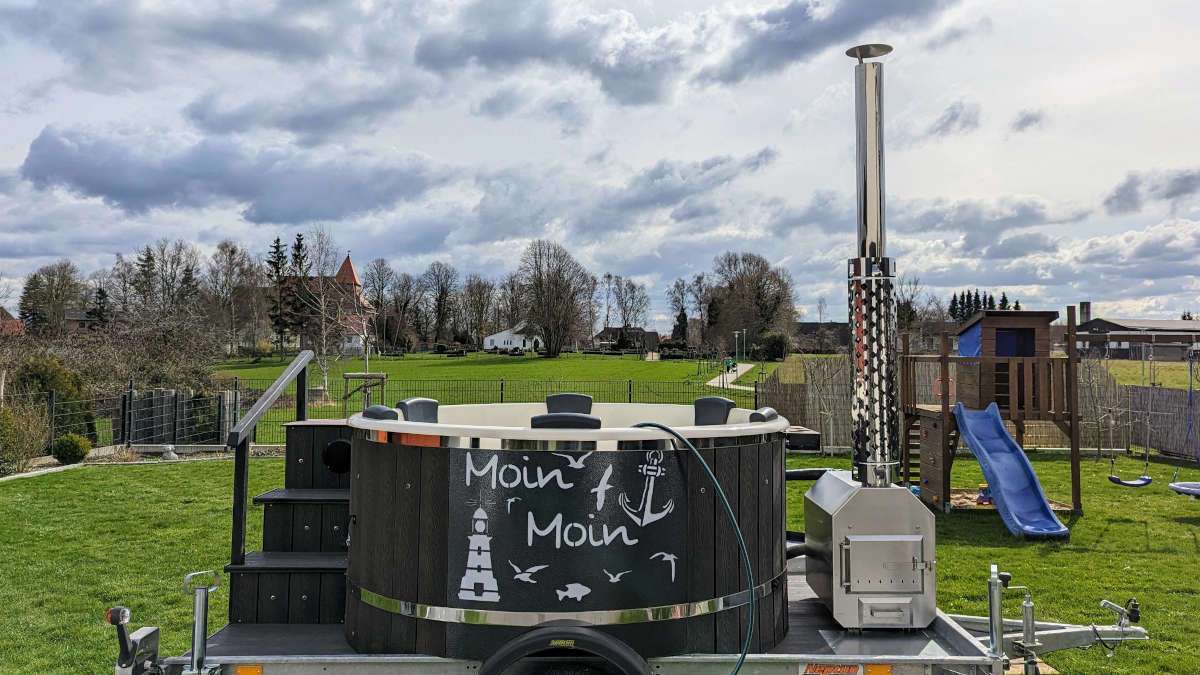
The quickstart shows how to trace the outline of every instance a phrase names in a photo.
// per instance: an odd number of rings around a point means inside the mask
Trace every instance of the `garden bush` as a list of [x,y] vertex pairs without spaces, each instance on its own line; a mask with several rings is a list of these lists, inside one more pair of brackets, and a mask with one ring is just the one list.
[[754,359],[759,360],[780,360],[785,359],[789,350],[790,342],[789,338],[784,334],[777,332],[770,332],[762,336],[759,342],[753,345],[751,352]]
[[85,437],[72,433],[68,433],[56,438],[51,445],[51,453],[57,461],[64,465],[79,463],[85,459],[92,447],[91,442]]
[[0,475],[6,475],[27,470],[32,459],[40,455],[45,450],[48,431],[46,408],[43,402],[35,397],[25,396],[11,396],[6,399],[4,407],[0,409]]

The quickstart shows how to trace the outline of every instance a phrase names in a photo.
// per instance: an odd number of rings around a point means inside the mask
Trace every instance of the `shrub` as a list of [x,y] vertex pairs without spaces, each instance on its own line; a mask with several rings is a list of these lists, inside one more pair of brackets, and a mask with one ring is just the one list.
[[57,461],[64,465],[79,463],[85,459],[92,446],[90,441],[85,437],[72,433],[67,433],[55,439],[51,446],[51,453]]
[[763,335],[758,343],[753,346],[752,350],[752,357],[761,360],[781,360],[786,358],[790,345],[790,341],[786,335],[778,332],[773,332]]
[[37,397],[20,396],[7,397],[4,408],[0,408],[0,476],[28,470],[31,459],[40,455],[45,447],[48,431],[46,405]]

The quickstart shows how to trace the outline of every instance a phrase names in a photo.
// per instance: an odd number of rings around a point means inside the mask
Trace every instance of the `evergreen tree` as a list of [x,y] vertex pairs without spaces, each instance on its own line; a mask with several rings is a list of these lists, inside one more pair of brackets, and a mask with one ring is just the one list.
[[98,287],[92,297],[86,312],[87,317],[95,322],[96,327],[101,328],[107,325],[111,319],[111,310],[107,291],[102,287]]
[[1021,311],[1021,304],[1019,300],[1017,300],[1014,304],[1013,309],[1017,311]]
[[949,305],[948,313],[952,320],[959,321],[959,311],[960,313],[958,295],[954,294],[951,298]]
[[302,335],[307,325],[308,309],[301,294],[308,283],[312,269],[312,264],[309,258],[308,250],[302,233],[297,233],[290,252],[290,270],[291,279],[287,289],[287,310],[289,327],[291,332],[296,335]]
[[998,307],[1001,310],[1010,310],[1010,303],[1005,292],[1002,291],[999,302]]
[[268,275],[273,290],[268,314],[275,337],[276,346],[279,351],[283,350],[292,320],[289,310],[285,288],[288,276],[288,258],[286,246],[282,242],[280,238],[276,236],[266,260]]
[[976,314],[983,309],[982,299],[978,288],[976,288],[973,295],[972,300],[972,315]]
[[25,328],[28,333],[36,335],[45,331],[48,324],[48,318],[45,311],[44,300],[45,282],[39,273],[32,273],[26,280],[19,300],[18,309],[20,320],[25,324]]
[[138,296],[140,302],[145,309],[154,305],[157,269],[157,262],[153,249],[148,244],[138,254],[135,264],[135,271],[133,283],[134,289]]
[[180,278],[176,302],[176,309],[185,309],[189,303],[193,302],[200,297],[200,288],[198,276],[198,270],[194,264],[188,264],[184,268]]
[[1185,310],[1181,315],[1181,320],[1190,321],[1194,320],[1194,314],[1189,310]]
[[672,329],[672,340],[677,341],[687,341],[687,331],[688,319],[686,309],[681,308],[676,317],[675,323]]
[[996,310],[996,300],[993,294],[989,293],[987,296],[986,305],[988,310]]

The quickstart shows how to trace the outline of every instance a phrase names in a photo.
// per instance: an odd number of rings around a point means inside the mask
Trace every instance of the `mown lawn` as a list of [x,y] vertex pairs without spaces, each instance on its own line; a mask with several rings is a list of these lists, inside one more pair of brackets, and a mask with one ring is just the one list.
[[[9,610],[0,614],[0,673],[109,673],[116,648],[112,629],[102,622],[104,609],[118,603],[129,605],[136,625],[149,623],[163,627],[163,654],[180,654],[187,648],[191,602],[179,589],[185,572],[221,567],[228,559],[230,461],[211,461],[141,466],[95,466],[0,484],[0,560],[5,561],[0,603]],[[1072,539],[1065,543],[1027,543],[1011,538],[994,513],[957,513],[938,519],[939,604],[949,612],[986,613],[985,578],[989,561],[1013,573],[1014,583],[1032,585],[1040,616],[1049,620],[1108,623],[1112,617],[1097,607],[1101,597],[1121,602],[1131,595],[1139,598],[1152,643],[1122,647],[1111,660],[1099,649],[1051,654],[1047,661],[1067,673],[1200,673],[1200,503],[1169,495],[1165,486],[1173,467],[1153,465],[1154,486],[1141,490],[1122,489],[1106,483],[1107,462],[1084,464],[1086,516],[1074,522]],[[1050,495],[1064,501],[1069,498],[1069,463],[1059,455],[1034,455],[1033,461]],[[251,463],[250,494],[282,484],[282,461],[258,458]],[[956,464],[955,485],[974,485],[981,480],[977,466],[966,456]],[[791,528],[803,529],[801,485],[795,484],[791,496]],[[226,612],[227,588],[213,595],[211,630],[216,630]],[[846,459],[795,458],[790,465],[846,466]],[[260,541],[261,510],[250,509],[248,542]],[[1118,468],[1132,476],[1141,469],[1136,460],[1121,458]],[[1020,596],[1014,592],[1006,603],[1011,616],[1018,616]],[[1191,479],[1200,479],[1200,470],[1184,470]]]
[[[1150,362],[1111,359],[1104,365],[1119,384],[1130,385],[1150,385]],[[1180,389],[1187,389],[1189,377],[1187,363],[1183,362],[1160,362],[1153,363],[1154,376],[1153,381],[1167,388]]]
[[[1175,495],[1166,488],[1175,466],[1151,464],[1152,486],[1141,489],[1122,488],[1108,483],[1109,464],[1088,459],[1082,463],[1084,517],[1066,522],[1073,530],[1067,542],[1027,542],[1012,537],[994,512],[957,512],[938,518],[938,606],[950,613],[987,615],[986,578],[990,562],[1013,574],[1013,584],[1032,586],[1038,617],[1043,620],[1078,623],[1110,624],[1115,616],[1098,607],[1103,597],[1122,605],[1131,595],[1140,601],[1143,613],[1142,624],[1151,633],[1151,642],[1123,645],[1110,660],[1100,647],[1051,653],[1045,660],[1063,673],[1200,673],[1200,502]],[[1031,453],[1030,458],[1049,497],[1070,504],[1070,464],[1066,454]],[[981,470],[969,455],[961,455],[954,466],[953,486],[970,487],[983,481]],[[803,530],[802,495],[805,483],[789,485],[789,528]],[[789,465],[849,467],[847,458],[803,458],[789,459]],[[1121,475],[1140,475],[1140,459],[1121,457],[1116,466]],[[1020,592],[1006,594],[1006,617],[1020,618]],[[1200,468],[1182,469],[1186,480],[1200,480]]]
[[[437,379],[472,380],[529,379],[587,380],[706,381],[717,374],[715,370],[710,373],[689,360],[645,361],[635,355],[613,356],[565,354],[557,358],[546,358],[533,355],[518,357],[480,353],[472,353],[465,357],[452,358],[431,354],[417,354],[400,357],[377,357],[370,360],[371,371],[388,373],[389,379],[418,380]],[[223,363],[217,369],[216,376],[273,380],[290,360],[269,358],[258,361],[240,360]],[[362,358],[338,360],[331,368],[331,376],[340,379],[343,372],[361,372],[364,368]]]

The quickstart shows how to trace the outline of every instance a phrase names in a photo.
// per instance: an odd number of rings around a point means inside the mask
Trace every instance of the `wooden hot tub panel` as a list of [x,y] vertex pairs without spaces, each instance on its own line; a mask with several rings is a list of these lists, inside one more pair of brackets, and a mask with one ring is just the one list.
[[[351,472],[350,540],[345,632],[351,646],[364,653],[415,653],[481,659],[529,627],[484,624],[526,620],[535,612],[568,612],[614,620],[613,610],[679,606],[734,594],[746,587],[734,532],[699,462],[689,452],[632,445],[622,451],[478,449],[408,445],[395,434],[382,443],[356,431]],[[731,501],[748,546],[760,592],[754,649],[766,652],[786,634],[785,526],[786,515],[782,436],[768,435],[701,440],[697,444]],[[739,651],[748,619],[747,606],[696,616],[601,627],[646,656]],[[620,621],[633,621],[645,611],[622,612]]]

